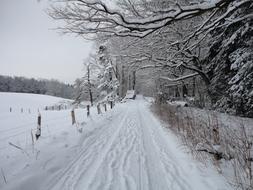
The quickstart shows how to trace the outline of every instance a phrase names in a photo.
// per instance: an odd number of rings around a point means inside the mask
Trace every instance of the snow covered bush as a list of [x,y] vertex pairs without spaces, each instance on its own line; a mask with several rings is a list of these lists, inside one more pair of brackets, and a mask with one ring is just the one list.
[[169,128],[179,135],[184,144],[188,147],[196,158],[200,160],[206,164],[211,159],[219,172],[224,174],[225,177],[238,189],[248,190],[253,188],[253,170],[252,166],[253,156],[253,132],[251,127],[253,123],[252,119],[248,120],[219,113],[211,111],[206,111],[199,109],[179,107],[168,104],[159,104],[155,103],[152,107],[153,111],[164,121],[168,124]]

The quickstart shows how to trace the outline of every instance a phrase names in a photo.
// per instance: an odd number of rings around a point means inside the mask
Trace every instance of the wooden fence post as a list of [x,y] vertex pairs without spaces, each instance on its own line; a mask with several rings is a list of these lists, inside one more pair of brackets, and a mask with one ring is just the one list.
[[215,145],[219,145],[220,143],[219,132],[219,128],[218,127],[214,127],[213,129],[214,143]]
[[107,110],[107,106],[108,105],[104,104],[104,109],[106,113]]
[[32,141],[33,153],[34,151],[34,141],[33,130],[31,128],[31,137]]
[[213,129],[213,133],[214,143],[215,145],[219,145],[220,143],[220,139],[219,126],[219,122],[217,116],[218,115],[213,115],[212,118],[213,122],[214,121],[216,122],[211,124],[214,125],[211,127],[213,127],[212,131]]
[[38,140],[41,135],[41,115],[39,112],[37,122],[37,130],[35,136],[36,136],[36,140]]
[[72,121],[72,125],[74,125],[76,122],[74,108],[71,112]]
[[87,117],[89,117],[90,113],[90,105],[87,105]]
[[97,111],[99,115],[101,113],[100,104],[97,105]]

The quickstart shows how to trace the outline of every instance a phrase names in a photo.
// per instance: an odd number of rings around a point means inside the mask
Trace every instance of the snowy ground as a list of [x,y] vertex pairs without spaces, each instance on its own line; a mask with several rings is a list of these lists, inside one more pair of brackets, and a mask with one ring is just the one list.
[[[0,184],[0,189],[39,190],[59,190],[63,189],[90,190],[112,189],[119,190],[128,189],[159,190],[163,189],[180,190],[228,190],[232,188],[226,184],[225,179],[217,173],[215,169],[211,167],[204,167],[192,159],[190,155],[184,153],[183,149],[176,137],[160,126],[160,122],[153,116],[149,110],[150,103],[139,96],[136,100],[131,100],[125,103],[117,104],[114,109],[97,116],[95,109],[91,110],[91,117],[87,119],[85,110],[80,109],[76,110],[78,125],[71,126],[70,114],[70,110],[58,111],[42,111],[42,137],[35,143],[34,148],[31,144],[31,128],[36,129],[36,113],[8,113],[1,107],[0,130],[0,165],[1,169]],[[10,142],[23,148],[23,150],[18,149],[8,144]],[[82,133],[78,132],[77,127],[83,129]],[[3,103],[0,97],[0,106]],[[7,179],[5,183],[3,175]],[[34,107],[38,106],[34,102]]]

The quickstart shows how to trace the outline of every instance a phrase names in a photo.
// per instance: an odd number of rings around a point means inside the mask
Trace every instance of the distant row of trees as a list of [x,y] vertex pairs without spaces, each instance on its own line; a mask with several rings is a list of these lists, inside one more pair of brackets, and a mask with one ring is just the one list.
[[33,78],[29,79],[30,78],[20,77],[0,76],[0,92],[16,92],[27,93],[44,94],[61,97],[66,98],[72,98],[74,93],[74,87],[71,85],[62,83],[56,80],[52,79],[51,80],[43,79],[37,80]]

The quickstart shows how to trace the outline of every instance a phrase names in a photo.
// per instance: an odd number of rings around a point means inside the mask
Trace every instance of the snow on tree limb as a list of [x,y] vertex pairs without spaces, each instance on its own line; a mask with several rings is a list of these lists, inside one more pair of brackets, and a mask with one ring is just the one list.
[[247,3],[251,3],[251,0],[244,0],[240,1],[232,0],[213,0],[215,1],[201,3],[188,6],[182,6],[178,4],[169,7],[168,9],[162,10],[162,13],[158,14],[158,13],[143,17],[130,18],[125,15],[123,11],[111,8],[105,3],[99,0],[65,0],[62,2],[66,2],[66,6],[62,7],[53,7],[50,14],[54,19],[66,20],[66,25],[63,29],[66,33],[70,32],[80,34],[93,34],[102,33],[110,35],[120,36],[124,37],[129,36],[142,38],[150,34],[159,29],[181,20],[192,18],[201,15],[205,12],[219,10],[230,5],[226,13],[217,18],[214,22],[213,22],[205,27],[203,26],[210,22],[204,22],[204,25],[197,31],[194,33],[208,30],[212,26],[217,24],[239,7]]
[[189,78],[190,78],[200,75],[197,73],[193,73],[188,75],[187,75],[176,78],[171,78],[162,76],[162,77],[159,78],[162,79],[167,80],[171,82],[176,82],[188,79]]

